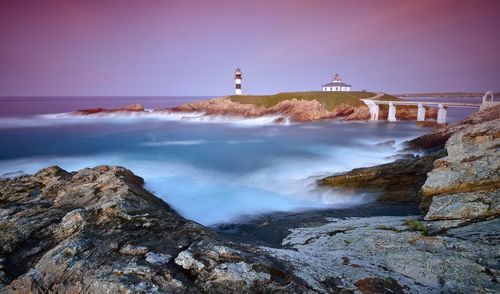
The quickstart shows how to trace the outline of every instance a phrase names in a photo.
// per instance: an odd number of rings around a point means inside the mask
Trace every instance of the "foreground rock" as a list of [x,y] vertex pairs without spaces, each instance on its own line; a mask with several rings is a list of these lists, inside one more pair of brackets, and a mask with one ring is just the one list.
[[203,227],[180,217],[166,204],[142,188],[143,180],[122,167],[102,166],[70,173],[56,167],[47,168],[32,176],[25,176],[0,181],[0,293],[43,293],[50,292],[73,293],[280,293],[389,293],[494,292],[500,291],[497,279],[500,266],[496,257],[499,251],[498,219],[472,223],[460,221],[419,222],[413,217],[379,217],[336,219],[327,219],[328,223],[315,227],[293,229],[283,242],[283,248],[255,247],[229,242]]
[[371,217],[367,218],[329,219],[330,223],[317,227],[295,228],[283,242],[284,249],[267,248],[266,250],[277,258],[291,262],[295,269],[295,274],[307,282],[316,292],[341,293],[498,293],[500,289],[498,278],[500,266],[497,256],[500,250],[498,242],[500,222],[498,219],[472,224],[464,227],[442,226],[447,228],[445,232],[438,235],[424,236],[431,225],[425,222],[420,222],[410,217]]
[[63,293],[104,293],[141,292],[148,293],[245,292],[307,292],[307,288],[299,280],[288,274],[286,264],[278,263],[258,249],[226,242],[203,227],[180,217],[166,204],[142,188],[143,180],[122,167],[101,166],[91,169],[84,169],[76,173],[69,173],[57,167],[47,168],[32,176],[26,176],[0,181],[0,289],[2,293],[58,292]]
[[427,173],[433,169],[433,162],[437,159],[445,155],[444,152],[437,152],[425,156],[413,159],[399,159],[394,162],[372,167],[354,169],[348,172],[330,176],[318,181],[319,186],[328,186],[333,187],[356,194],[368,192],[379,195],[377,201],[388,202],[414,202],[419,203],[421,199],[420,187],[425,183],[427,177]]
[[429,220],[470,219],[483,218],[500,215],[500,118],[468,126],[451,135],[445,145],[448,155],[434,162],[434,168],[428,175],[426,182],[422,187],[423,196],[431,203],[425,218]]

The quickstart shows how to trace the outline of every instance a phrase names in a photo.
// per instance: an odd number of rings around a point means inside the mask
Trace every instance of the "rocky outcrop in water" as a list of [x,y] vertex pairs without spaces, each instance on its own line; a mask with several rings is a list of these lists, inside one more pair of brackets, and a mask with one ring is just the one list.
[[190,103],[186,103],[166,110],[168,111],[179,112],[197,112],[204,113],[207,115],[221,115],[232,116],[253,117],[257,117],[262,115],[266,108],[256,106],[251,104],[242,104],[231,100],[227,98],[214,98]]
[[0,292],[5,293],[176,293],[216,292],[221,293],[246,292],[307,292],[307,287],[292,275],[288,274],[286,263],[279,263],[259,249],[227,242],[202,226],[181,217],[162,201],[143,189],[143,179],[120,167],[101,166],[69,173],[57,167],[47,168],[31,176],[25,176],[0,181]]
[[[299,122],[306,122],[336,118],[349,121],[356,120],[370,120],[370,114],[367,106],[363,105],[357,106],[353,106],[346,104],[339,105],[332,110],[328,110],[327,107],[316,100],[302,100],[294,99],[282,101],[275,105],[268,108],[251,104],[245,104],[233,101],[227,97],[223,97],[182,104],[172,108],[158,109],[154,110],[155,113],[190,113],[195,112],[201,115],[214,116],[241,117],[252,118],[266,116],[278,116],[275,122],[282,122],[288,120]],[[144,106],[140,104],[135,104],[115,109],[95,108],[74,111],[78,115],[94,115],[116,113],[122,113],[145,112]],[[417,114],[417,107],[399,106],[396,115],[399,120],[416,120]],[[434,109],[429,109],[427,112],[427,118],[435,118],[437,113]],[[387,110],[382,108],[379,117],[382,120],[387,118]]]
[[372,167],[355,169],[351,171],[331,176],[318,181],[319,185],[357,192],[373,192],[379,194],[379,201],[419,201],[421,195],[425,196],[422,203],[424,211],[430,208],[427,219],[458,219],[495,216],[499,214],[500,163],[498,147],[500,146],[500,106],[496,106],[475,113],[463,121],[417,138],[407,144],[418,149],[441,150],[415,159],[404,159],[382,165]]
[[[244,104],[232,101],[229,97],[223,97],[190,103],[186,103],[167,110],[175,112],[200,112],[209,115],[239,116],[242,117],[256,117],[268,115],[278,115],[283,116],[297,122],[306,122],[326,119],[339,118],[343,120],[370,120],[370,115],[367,105],[354,106],[343,104],[339,105],[332,110],[328,110],[326,106],[315,100],[302,100],[294,99],[282,101],[271,107],[267,108],[251,104]],[[416,120],[417,114],[417,107],[411,107],[401,106],[397,108],[397,118],[401,120]],[[438,112],[434,109],[429,109],[427,113],[427,118],[435,118]],[[387,116],[387,111],[381,108],[380,119],[385,119]]]
[[305,122],[348,115],[354,112],[354,108],[347,105],[342,105],[338,107],[339,111],[329,112],[322,104],[315,100],[301,100],[293,99],[283,101],[269,108],[262,107],[251,104],[244,104],[232,101],[231,99],[225,97],[200,101],[192,103],[188,103],[169,109],[174,112],[202,112],[207,115],[217,115],[247,117],[253,117],[277,115],[285,117],[298,122]]
[[143,112],[145,107],[141,104],[133,104],[131,105],[130,105],[114,109],[96,108],[77,110],[75,113],[79,115],[88,115],[102,113],[106,113],[127,112]]
[[378,195],[378,201],[387,202],[420,202],[421,198],[420,188],[425,182],[427,177],[427,173],[433,169],[433,162],[437,159],[444,156],[446,152],[437,152],[418,158],[404,159],[400,159],[393,162],[372,167],[358,168],[351,171],[330,176],[318,181],[318,185],[332,187],[355,194],[366,193],[366,192]]

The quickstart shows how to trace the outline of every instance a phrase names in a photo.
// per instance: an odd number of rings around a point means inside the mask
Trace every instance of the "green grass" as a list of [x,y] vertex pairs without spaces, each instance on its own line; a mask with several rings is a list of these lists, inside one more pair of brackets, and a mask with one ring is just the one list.
[[413,219],[410,219],[405,221],[405,225],[406,225],[413,231],[418,231],[422,233],[422,235],[427,235],[428,233],[428,229],[426,225],[422,223],[417,220]]
[[[232,101],[244,104],[251,104],[267,108],[274,106],[282,101],[295,99],[302,100],[316,100],[324,105],[330,111],[341,104],[345,104],[353,106],[358,106],[363,105],[363,102],[359,99],[370,98],[376,95],[376,93],[370,92],[324,92],[320,91],[314,92],[288,92],[271,95],[234,95],[229,97]],[[398,98],[388,95],[383,95],[392,100],[399,100]]]

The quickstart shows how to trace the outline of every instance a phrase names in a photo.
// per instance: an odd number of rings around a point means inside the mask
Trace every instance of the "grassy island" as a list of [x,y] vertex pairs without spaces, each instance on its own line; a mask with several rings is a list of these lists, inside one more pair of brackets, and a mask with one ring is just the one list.
[[[268,108],[273,106],[283,101],[295,99],[302,100],[316,100],[325,105],[328,110],[332,110],[341,104],[345,104],[353,106],[359,106],[364,104],[360,99],[370,98],[376,96],[378,93],[362,91],[342,92],[333,92],[311,91],[309,92],[287,92],[270,95],[233,95],[229,97],[232,101],[244,104],[251,104]],[[383,96],[377,99],[384,100],[399,100],[399,98],[386,94],[383,95]]]

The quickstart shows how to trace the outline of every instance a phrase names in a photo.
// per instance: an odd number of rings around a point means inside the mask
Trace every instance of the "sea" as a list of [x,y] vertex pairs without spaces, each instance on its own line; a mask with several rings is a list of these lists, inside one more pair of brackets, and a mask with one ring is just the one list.
[[[145,179],[146,188],[165,201],[184,217],[208,226],[244,221],[258,215],[276,212],[296,212],[332,208],[352,208],[374,201],[376,196],[359,193],[355,194],[317,187],[315,182],[322,177],[360,167],[371,166],[392,161],[401,152],[402,142],[432,131],[434,129],[418,127],[414,122],[345,122],[334,120],[306,123],[274,123],[275,116],[250,119],[202,116],[198,114],[146,114],[75,116],[72,111],[97,107],[114,108],[141,102],[148,109],[164,108],[211,97],[0,97],[0,177],[5,178],[30,173],[51,165],[57,165],[69,171],[101,165],[118,165],[126,167]],[[449,108],[447,121],[452,123],[462,119],[475,110]],[[479,102],[478,98],[462,98],[458,101]]]

